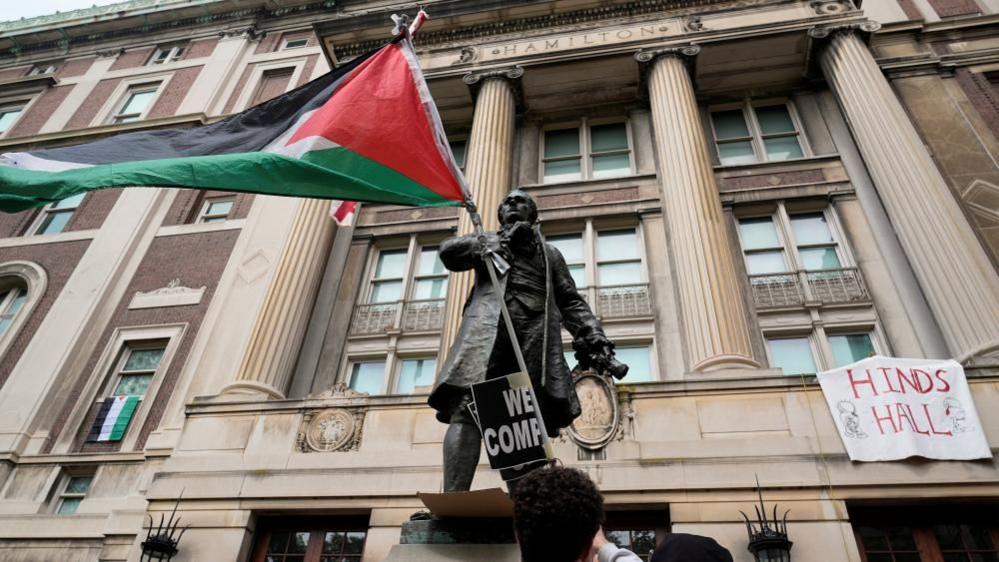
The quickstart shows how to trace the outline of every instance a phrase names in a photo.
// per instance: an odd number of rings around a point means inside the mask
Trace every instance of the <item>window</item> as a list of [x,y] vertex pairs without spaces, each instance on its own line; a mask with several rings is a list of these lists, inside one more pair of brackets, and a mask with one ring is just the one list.
[[718,158],[722,165],[733,165],[748,164],[765,161],[777,161],[804,157],[805,153],[796,117],[790,104],[754,105],[748,101],[740,108],[711,111],[711,119]]
[[6,105],[0,105],[0,136],[10,130],[21,114],[24,108],[24,104],[10,104]]
[[58,70],[59,63],[55,62],[49,62],[45,63],[40,63],[33,66],[29,72],[28,76],[35,76],[53,74]]
[[149,83],[130,87],[124,96],[124,100],[120,107],[111,119],[111,124],[120,124],[134,122],[143,119],[150,108],[159,88],[160,83]]
[[649,508],[638,510],[617,510],[612,508],[607,510],[605,514],[606,520],[603,526],[607,539],[622,548],[629,549],[644,561],[649,561],[654,550],[666,537],[669,518],[668,511],[664,508],[655,509]]
[[286,35],[282,40],[281,46],[281,50],[288,50],[292,49],[303,48],[308,45],[309,37],[306,35],[294,35],[290,36]]
[[441,330],[448,283],[448,273],[439,259],[437,245],[418,245],[416,236],[412,234],[407,248],[381,249],[369,266],[368,284],[360,293],[359,306],[355,307],[354,318],[351,324],[351,335],[385,334],[387,330],[398,330],[404,332],[424,332]]
[[644,252],[638,228],[598,228],[588,220],[582,233],[548,235],[545,239],[562,253],[577,288],[598,315],[604,319],[646,317],[652,315],[652,303],[643,265]]
[[621,345],[615,348],[615,355],[618,360],[628,365],[629,369],[628,373],[625,378],[615,382],[622,384],[626,384],[644,382],[650,382],[658,379],[658,377],[653,375],[651,357],[651,346],[647,345],[640,345],[636,346],[628,345]]
[[435,379],[436,369],[436,358],[435,357],[423,358],[403,359],[400,363],[399,373],[397,378],[395,394],[411,394],[416,392],[429,391],[433,384]]
[[839,243],[839,232],[831,210],[823,208],[816,209],[814,203],[797,203],[793,205],[777,202],[775,211],[762,216],[747,215],[738,219],[738,233],[756,307],[762,309],[804,305],[807,301],[825,304],[842,304],[870,301],[870,295],[860,271],[851,265],[851,258],[846,247]]
[[887,507],[851,508],[850,513],[855,535],[863,562],[999,562],[999,514],[995,505],[960,505]]
[[408,254],[407,250],[390,250],[380,252],[371,282],[371,289],[368,303],[377,303],[394,302],[402,299],[406,260]]
[[[876,354],[879,346],[872,330],[826,333],[833,328],[821,328],[808,335],[792,336],[775,336],[766,337],[771,367],[782,369],[785,375],[813,374],[821,370],[836,368],[861,360]],[[829,352],[822,351],[823,343],[828,345]]]
[[96,412],[86,437],[86,442],[119,442],[123,440],[135,414],[148,393],[165,354],[166,341],[150,341],[148,342],[129,342],[124,345],[116,363],[111,372],[105,396],[95,404]]
[[278,96],[286,92],[294,71],[293,67],[273,69],[264,71],[261,76],[253,96],[249,102],[249,106],[254,106]]
[[580,127],[545,130],[544,135],[542,165],[542,176],[545,183],[591,179],[599,179],[625,176],[632,173],[631,153],[628,130],[626,123],[590,124],[585,120]]
[[200,214],[198,222],[206,223],[215,222],[222,222],[226,221],[234,205],[235,197],[227,197],[225,198],[214,198],[205,200]]
[[94,476],[90,475],[82,476],[64,475],[60,493],[58,496],[56,503],[55,513],[61,515],[70,515],[76,513],[77,509],[89,490]]
[[18,284],[0,290],[0,336],[4,335],[13,323],[18,313],[24,306],[28,299],[27,289],[22,285]]
[[366,361],[353,363],[350,376],[349,387],[358,392],[366,393],[370,395],[382,394],[384,391],[385,367],[386,365],[384,360],[377,360],[375,361]]
[[464,172],[465,170],[467,146],[467,140],[462,139],[460,140],[453,140],[448,142],[455,161],[459,168]]
[[39,235],[60,233],[64,231],[74,213],[82,202],[86,194],[81,193],[50,204],[42,209],[39,216],[36,220],[34,227],[30,231],[32,234]]
[[186,49],[186,43],[176,44],[158,46],[147,64],[151,65],[163,64],[177,61],[181,59]]
[[782,369],[785,375],[812,374],[817,373],[810,337],[789,337],[787,338],[768,338],[767,342],[770,355],[770,363],[772,367]]
[[858,334],[841,334],[828,336],[829,344],[832,350],[834,360],[833,367],[840,367],[866,358],[876,354],[873,342],[869,333],[860,333]]
[[363,556],[366,538],[367,517],[345,517],[311,518],[283,517],[272,520],[264,519],[259,527],[261,529],[251,561],[256,562],[359,562]]

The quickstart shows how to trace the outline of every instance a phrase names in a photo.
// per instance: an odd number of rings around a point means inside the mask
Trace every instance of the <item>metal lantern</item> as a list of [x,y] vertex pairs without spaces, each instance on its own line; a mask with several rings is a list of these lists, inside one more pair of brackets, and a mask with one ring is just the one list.
[[745,520],[749,537],[748,550],[754,555],[756,562],[791,562],[790,551],[794,543],[788,539],[787,526],[787,516],[790,510],[786,511],[780,520],[777,515],[777,504],[773,506],[772,518],[768,519],[762,496],[762,492],[757,478],[757,489],[759,497],[759,506],[753,506],[756,513],[757,521],[751,522],[744,512],[740,511]]
[[175,514],[180,501],[178,498],[169,518],[165,523],[163,513],[160,514],[159,525],[154,528],[153,518],[149,514],[149,525],[146,539],[141,544],[142,555],[140,562],[169,561],[177,554],[179,541],[187,528],[179,528],[180,517],[175,519]]

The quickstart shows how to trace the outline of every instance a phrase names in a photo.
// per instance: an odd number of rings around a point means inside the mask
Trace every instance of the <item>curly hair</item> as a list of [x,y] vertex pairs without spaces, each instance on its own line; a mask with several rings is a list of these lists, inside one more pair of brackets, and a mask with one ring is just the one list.
[[586,553],[603,521],[603,497],[593,481],[583,472],[572,468],[553,467],[546,469],[538,469],[517,481],[513,491],[514,521],[523,562],[573,562]]

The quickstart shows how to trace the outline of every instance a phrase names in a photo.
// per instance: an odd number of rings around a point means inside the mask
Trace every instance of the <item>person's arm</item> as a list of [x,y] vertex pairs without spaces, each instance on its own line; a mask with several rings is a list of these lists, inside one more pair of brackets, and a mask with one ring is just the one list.
[[644,562],[636,554],[626,549],[620,548],[606,539],[602,528],[600,528],[594,538],[593,546],[596,551],[595,562]]
[[[439,257],[444,266],[451,271],[466,271],[479,266],[482,262],[483,245],[477,235],[472,235],[459,236],[447,239],[439,246]],[[502,255],[506,258],[505,251],[500,245],[498,237],[493,233],[486,233],[484,237],[486,247]]]

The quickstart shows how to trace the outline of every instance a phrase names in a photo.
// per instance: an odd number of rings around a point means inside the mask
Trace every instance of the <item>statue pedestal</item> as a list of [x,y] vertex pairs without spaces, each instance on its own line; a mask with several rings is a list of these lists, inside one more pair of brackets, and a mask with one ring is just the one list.
[[384,562],[434,562],[459,561],[520,562],[520,551],[515,539],[512,522],[512,505],[504,492],[498,489],[446,494],[420,494],[421,499],[434,515],[433,519],[409,521],[403,524],[399,544],[392,548]]
[[441,519],[411,521],[403,523],[400,544],[393,547],[385,562],[433,562],[474,560],[504,562],[518,562],[520,558],[519,549],[515,541],[511,520],[507,518],[445,518]]

